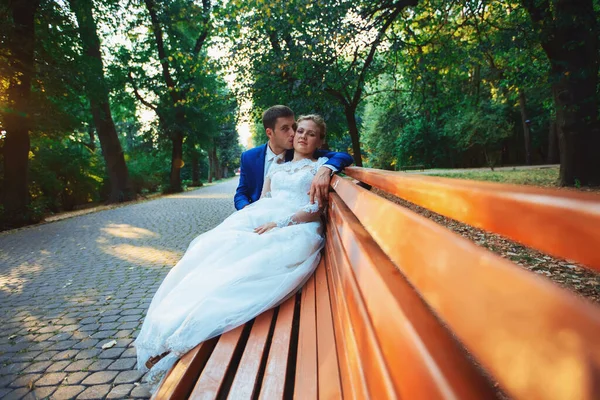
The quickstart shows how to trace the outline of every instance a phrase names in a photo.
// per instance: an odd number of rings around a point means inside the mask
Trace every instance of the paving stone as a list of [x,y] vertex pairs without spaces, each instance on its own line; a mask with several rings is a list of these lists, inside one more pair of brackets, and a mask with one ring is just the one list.
[[47,339],[47,340],[52,341],[60,341],[67,340],[72,337],[73,334],[69,332],[61,332]]
[[96,348],[92,348],[94,349],[83,350],[78,353],[75,357],[76,360],[87,359],[93,358],[97,356],[100,352],[101,350]]
[[124,371],[120,372],[118,376],[115,379],[114,383],[116,384],[133,383],[139,381],[142,376],[145,374],[140,371],[134,370],[130,370],[128,371]]
[[87,388],[87,389],[77,396],[77,400],[82,399],[82,400],[97,399],[102,399],[109,393],[111,389],[111,385],[95,385]]
[[114,386],[106,398],[109,399],[121,399],[126,398],[135,386],[131,384],[124,384],[120,385]]
[[15,363],[11,363],[2,367],[2,374],[4,375],[15,374],[20,372],[30,365],[30,363],[26,362],[19,362]]
[[137,353],[135,348],[128,348],[125,352],[121,354],[121,358],[133,357],[137,357]]
[[81,325],[78,330],[84,332],[89,332],[98,330],[100,328],[100,324],[96,323],[92,323],[92,324]]
[[89,338],[81,341],[73,346],[73,349],[86,349],[93,348],[100,341],[96,339],[89,339]]
[[23,397],[23,400],[37,400],[46,399],[50,397],[56,390],[58,388],[51,386],[47,387],[37,387],[33,389],[33,390]]
[[74,385],[81,383],[86,377],[90,375],[90,373],[88,372],[75,372],[71,373],[68,373],[66,377],[64,378],[63,383],[63,384]]
[[88,376],[82,383],[85,385],[96,385],[103,384],[111,382],[117,376],[118,372],[112,371],[101,371],[99,372],[95,372]]
[[74,345],[78,343],[78,341],[72,340],[67,340],[63,341],[57,342],[49,347],[48,348],[49,351],[54,350],[61,351],[71,349]]
[[126,338],[130,337],[133,333],[133,331],[131,330],[120,330],[115,334],[115,338]]
[[116,321],[120,318],[119,317],[118,315],[112,315],[110,316],[105,316],[101,317],[99,321],[101,324],[106,323],[111,323]]
[[68,366],[71,362],[72,361],[66,360],[65,361],[61,361],[55,362],[50,366],[46,369],[46,372],[59,372],[64,370],[64,368]]
[[36,362],[32,364],[21,372],[26,373],[44,372],[50,365],[52,365],[52,361],[43,361],[39,362]]
[[150,398],[151,394],[147,385],[139,385],[134,388],[130,394],[131,397],[136,398]]
[[59,353],[53,356],[52,359],[53,361],[68,360],[73,358],[77,356],[80,351],[75,349],[70,349],[72,350],[66,350]]
[[15,400],[23,398],[26,394],[30,392],[29,388],[24,387],[22,388],[14,389],[3,397],[2,399],[5,400]]
[[52,394],[51,399],[54,400],[63,400],[72,399],[76,397],[80,393],[85,390],[85,386],[76,385],[74,386],[61,386]]
[[8,385],[9,387],[16,388],[28,386],[32,385],[35,382],[42,377],[42,374],[22,374],[24,375],[20,375]]
[[139,325],[140,324],[136,321],[134,322],[126,322],[122,323],[119,327],[119,329],[124,330],[129,330],[137,328]]
[[0,375],[0,388],[5,387],[7,387],[9,384],[11,382],[18,378],[19,375],[17,374],[12,374],[8,375]]
[[107,330],[117,330],[115,329],[121,325],[121,323],[119,322],[111,322],[109,323],[101,323],[101,327],[100,328],[102,331]]
[[122,348],[112,347],[114,348],[107,349],[102,351],[98,356],[101,359],[115,359],[120,357],[121,355],[125,350],[126,349]]
[[107,331],[102,330],[102,331],[95,332],[95,333],[91,335],[92,338],[97,339],[102,339],[111,338],[116,334],[116,330],[105,330]]
[[41,351],[27,351],[29,352],[15,354],[14,356],[10,358],[12,362],[17,362],[32,361],[41,354]]
[[104,359],[96,361],[88,367],[88,370],[93,372],[105,370],[115,361],[111,359]]
[[63,380],[66,375],[67,374],[63,372],[60,372],[56,373],[50,373],[46,374],[40,379],[35,382],[36,387],[37,386],[50,386],[57,385]]
[[72,372],[83,371],[87,370],[90,365],[95,361],[91,359],[87,359],[85,360],[81,360],[72,362],[63,370],[66,372]]
[[110,370],[117,370],[122,371],[129,370],[133,369],[138,359],[134,358],[120,358],[112,363],[108,368]]
[[58,351],[43,351],[45,352],[41,352],[40,355],[35,358],[34,361],[44,361],[49,360],[57,354],[60,352]]
[[97,323],[98,319],[98,318],[94,316],[95,317],[87,317],[80,320],[79,323],[80,325],[93,324]]
[[138,321],[143,317],[140,315],[125,315],[127,316],[123,316],[117,321],[122,322],[131,322]]

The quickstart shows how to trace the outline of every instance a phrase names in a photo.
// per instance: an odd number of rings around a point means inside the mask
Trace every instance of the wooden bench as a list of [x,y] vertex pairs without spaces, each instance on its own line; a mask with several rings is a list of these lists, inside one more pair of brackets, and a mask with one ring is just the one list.
[[[321,264],[300,293],[249,323],[197,346],[175,365],[154,397],[158,399],[249,399],[253,398],[270,399],[491,399],[506,396],[518,399],[600,399],[600,308],[533,273],[527,271],[419,215],[337,176],[333,178],[327,217],[327,242]],[[358,168],[346,168],[347,176],[449,217],[497,233],[559,257],[564,257],[600,271],[600,203],[595,196],[532,188],[411,175]]]

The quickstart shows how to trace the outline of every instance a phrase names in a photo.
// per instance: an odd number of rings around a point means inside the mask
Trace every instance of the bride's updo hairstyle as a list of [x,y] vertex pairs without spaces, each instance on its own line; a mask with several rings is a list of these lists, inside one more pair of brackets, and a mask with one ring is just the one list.
[[319,127],[320,133],[320,139],[324,141],[326,134],[326,124],[324,120],[320,115],[316,114],[307,114],[309,115],[304,115],[299,117],[296,122],[297,124],[304,120],[309,120],[313,122]]

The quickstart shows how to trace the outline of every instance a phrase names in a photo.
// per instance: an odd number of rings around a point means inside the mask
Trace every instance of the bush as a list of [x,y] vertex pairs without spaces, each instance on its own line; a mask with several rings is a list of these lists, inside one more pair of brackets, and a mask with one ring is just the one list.
[[153,151],[151,152],[134,152],[127,155],[126,159],[131,183],[132,187],[136,194],[144,194],[162,191],[164,182],[168,182],[170,170],[170,158],[167,152]]
[[97,153],[93,152],[82,144],[68,140],[57,140],[44,137],[32,139],[30,162],[30,189],[32,213],[36,215],[40,215],[47,211],[72,210],[75,206],[100,200],[100,193],[106,178],[103,158]]

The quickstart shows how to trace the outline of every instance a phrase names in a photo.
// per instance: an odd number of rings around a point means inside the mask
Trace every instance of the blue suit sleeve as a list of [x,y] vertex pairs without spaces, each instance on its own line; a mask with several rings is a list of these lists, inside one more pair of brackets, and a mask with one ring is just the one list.
[[234,198],[234,204],[236,209],[240,210],[250,203],[250,197],[248,192],[248,188],[247,184],[245,158],[244,153],[242,153],[240,164],[240,177],[239,182]]
[[318,150],[315,155],[317,157],[326,157],[330,159],[324,164],[330,165],[336,168],[338,172],[342,171],[345,167],[350,166],[354,162],[353,158],[350,154],[339,152],[335,152],[320,150]]

